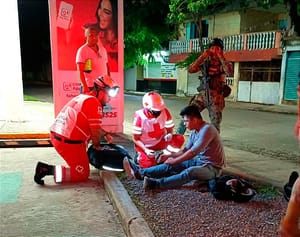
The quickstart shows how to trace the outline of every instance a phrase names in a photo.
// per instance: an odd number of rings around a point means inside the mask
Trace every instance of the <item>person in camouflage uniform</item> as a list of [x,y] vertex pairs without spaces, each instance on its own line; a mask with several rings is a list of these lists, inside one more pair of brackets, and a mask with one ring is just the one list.
[[[207,107],[209,115],[211,122],[216,128],[220,133],[220,126],[222,119],[222,112],[225,106],[225,102],[224,97],[228,96],[228,91],[226,96],[225,94],[224,87],[226,84],[226,75],[232,74],[232,65],[228,64],[223,54],[223,41],[218,38],[214,38],[210,44],[208,49],[195,60],[188,68],[188,73],[195,73],[201,71],[203,75],[202,80],[200,76],[201,84],[198,88],[199,93],[191,99],[190,104],[194,104],[199,108],[200,112]],[[207,64],[206,67],[203,65]],[[228,86],[227,89],[230,90]]]

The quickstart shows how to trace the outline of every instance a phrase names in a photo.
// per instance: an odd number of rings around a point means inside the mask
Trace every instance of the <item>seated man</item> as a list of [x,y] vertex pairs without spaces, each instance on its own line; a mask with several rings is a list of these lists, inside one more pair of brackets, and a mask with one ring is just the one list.
[[177,187],[187,183],[193,180],[207,181],[221,175],[222,169],[224,167],[225,157],[223,145],[217,129],[213,126],[203,121],[201,114],[196,105],[189,105],[183,109],[180,113],[187,129],[191,130],[190,136],[183,150],[165,157],[164,163],[148,168],[143,169],[136,165],[128,159],[124,159],[123,166],[128,176],[134,178],[142,180],[144,177],[144,189],[165,189]]

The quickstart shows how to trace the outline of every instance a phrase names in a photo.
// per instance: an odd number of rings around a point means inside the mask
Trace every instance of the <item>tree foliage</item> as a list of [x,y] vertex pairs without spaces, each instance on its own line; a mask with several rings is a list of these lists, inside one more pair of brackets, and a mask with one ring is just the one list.
[[161,0],[157,5],[157,1],[145,0],[126,0],[124,3],[124,46],[125,44],[124,54],[125,58],[124,63],[125,68],[128,68],[137,64],[142,65],[145,63],[143,59],[143,55],[149,53],[166,48],[167,48],[169,37],[169,26],[165,20],[167,15],[168,11],[169,0]]

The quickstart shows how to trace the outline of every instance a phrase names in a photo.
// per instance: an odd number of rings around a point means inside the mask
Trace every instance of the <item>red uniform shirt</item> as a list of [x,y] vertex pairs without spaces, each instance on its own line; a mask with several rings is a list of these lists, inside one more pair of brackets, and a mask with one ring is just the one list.
[[100,103],[96,97],[84,94],[80,94],[72,99],[65,105],[56,118],[50,129],[51,131],[61,135],[62,136],[72,140],[76,140],[89,141],[91,134],[91,129],[97,129],[101,127],[102,117],[102,107]]
[[159,143],[166,133],[166,129],[172,128],[175,126],[173,121],[172,118],[171,114],[168,109],[165,108],[157,118],[153,117],[146,109],[141,109],[135,112],[133,125],[133,129],[132,131],[133,135],[140,135],[140,140],[144,143],[146,147],[151,147]]
[[195,73],[199,71],[200,71],[200,65],[203,64],[206,59],[210,59],[209,67],[209,71],[208,74],[211,75],[215,75],[219,74],[223,72],[222,65],[224,65],[225,61],[224,54],[223,56],[223,51],[220,47],[216,46],[213,46],[208,49],[190,66],[189,65],[188,72],[191,73]]

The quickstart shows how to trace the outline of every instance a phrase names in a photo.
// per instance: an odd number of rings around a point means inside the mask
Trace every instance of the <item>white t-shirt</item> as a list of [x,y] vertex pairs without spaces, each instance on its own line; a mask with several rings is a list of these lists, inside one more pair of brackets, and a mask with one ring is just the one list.
[[91,59],[91,65],[92,71],[89,73],[84,73],[88,88],[89,87],[93,87],[94,83],[94,80],[100,76],[103,76],[108,74],[107,67],[107,63],[108,61],[106,49],[102,46],[98,45],[98,53],[97,53],[86,44],[82,46],[77,50],[76,59],[76,64],[79,63],[86,63],[87,59]]

